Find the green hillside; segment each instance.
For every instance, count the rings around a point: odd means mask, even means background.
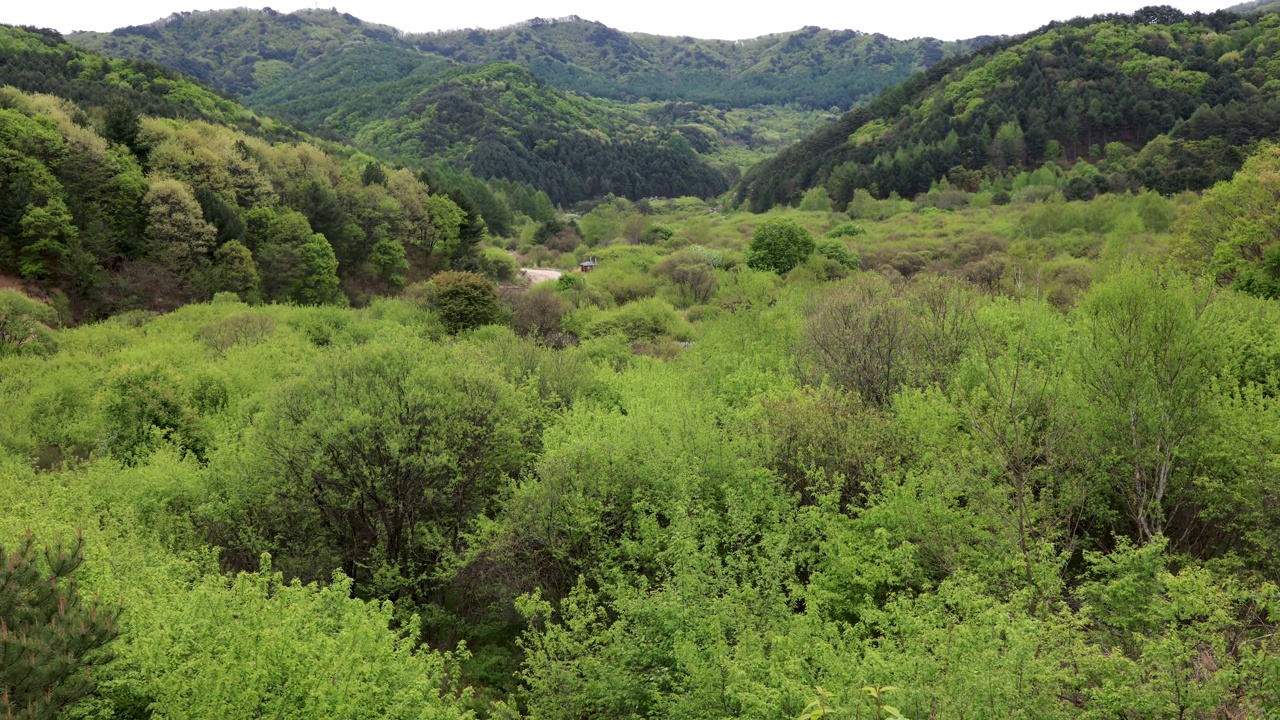
[[[19,282],[53,301],[64,323],[132,310],[168,310],[227,291],[248,299],[310,304],[364,302],[370,295],[397,291],[407,283],[442,268],[485,269],[475,244],[486,234],[481,213],[459,189],[467,183],[455,177],[435,191],[451,190],[456,199],[432,191],[410,170],[387,168],[345,146],[322,143],[246,109],[161,66],[91,55],[50,35],[0,25],[0,278]]]
[[[560,20],[534,20],[498,30],[457,31],[406,38],[420,48],[466,63],[484,63],[507,60],[520,63],[556,86],[597,96],[623,100],[646,98],[738,107],[793,104],[806,108],[847,108],[945,58],[983,45],[989,38],[947,43],[928,38],[905,41],[849,30],[828,30],[815,27],[739,41],[668,37],[618,31],[598,23],[572,17]]]
[[[176,15],[155,24],[73,36],[76,43],[109,55],[145,59],[178,68],[241,98],[252,108],[288,119],[324,137],[345,138],[407,162],[442,158],[485,176],[536,182],[559,204],[613,193],[630,197],[719,194],[749,166],[779,150],[830,117],[945,56],[981,43],[902,42],[864,34],[810,29],[738,43],[626,34],[584,20],[534,21],[503,30],[409,36],[332,11],[305,11],[287,15],[266,11],[236,10]],[[776,121],[765,132],[755,132],[732,114],[751,107]],[[423,112],[435,118],[442,109],[444,121],[423,123]],[[503,76],[501,88],[485,78]]]
[[[278,82],[284,76],[314,60],[338,51],[368,46],[405,47],[395,29],[362,22],[352,16],[323,11],[283,14],[270,10],[239,9],[213,12],[178,13],[152,24],[122,28],[110,33],[76,33],[69,37],[77,45],[115,57],[131,57],[153,61],[189,74],[225,91],[243,96]]]
[[[296,132],[284,125],[256,114],[211,88],[158,63],[125,59],[113,59],[83,52],[53,32],[0,26],[0,86],[7,85],[25,91],[51,94],[79,103],[104,107],[112,101],[124,102],[139,112],[162,117],[197,119],[233,126],[258,135],[283,137],[296,136]]]
[[[361,146],[375,147],[400,157],[441,157],[482,177],[497,177],[538,184],[559,204],[611,194],[635,198],[657,195],[712,197],[727,189],[726,178],[703,161],[683,135],[642,125],[641,118],[625,111],[612,110],[554,90],[518,65],[494,63],[478,71],[452,76],[394,108],[385,120],[366,122],[352,137]]]
[[[1079,176],[1074,194],[1145,187],[1167,193],[1207,187],[1232,175],[1259,140],[1275,136],[1280,125],[1280,73],[1275,58],[1280,49],[1280,18],[1269,14],[1241,17],[1226,12],[1186,15],[1170,8],[1150,8],[1128,16],[1106,16],[1051,25],[1035,34],[981,48],[973,57],[946,61],[849,114],[751,171],[738,187],[736,197],[759,211],[781,202],[795,202],[809,187],[822,186],[841,207],[859,190],[912,197],[945,178],[952,184],[970,188],[1046,165],[1071,169]]]
[[[300,96],[296,89],[260,91],[249,100],[334,137],[350,138],[357,145],[391,157],[436,159],[483,177],[495,177],[534,184],[546,190],[554,202],[564,204],[610,194],[637,198],[654,195],[714,197],[729,186],[724,173],[712,167],[698,149],[709,154],[720,135],[699,134],[700,148],[687,141],[676,123],[657,123],[633,107],[599,104],[556,89],[515,64],[495,64],[478,68],[431,64],[419,65],[408,77],[379,84],[376,76],[404,51],[366,46],[326,59],[307,71],[322,89]],[[352,95],[351,87],[370,87],[366,95]],[[359,80],[349,71],[360,68]]]
[[[497,30],[465,30],[419,35],[407,34],[329,10],[291,13],[242,9],[224,11],[181,13],[149,25],[122,28],[110,33],[76,33],[72,38],[77,44],[112,55],[152,60],[181,70],[241,97],[280,85],[284,75],[318,60],[329,61],[338,53],[367,47],[394,48],[406,64],[395,72],[397,80],[412,71],[411,56],[423,62],[446,60],[466,66],[515,61],[559,89],[630,102],[642,98],[737,106],[793,104],[808,108],[846,108],[938,61],[985,44],[990,38],[948,43],[928,38],[905,41],[850,30],[836,31],[813,27],[742,41],[708,40],[619,32],[600,23],[573,17],[557,20],[536,19]],[[374,79],[391,65],[366,69]]]
[[[1248,2],[1226,8],[1226,12],[1231,12],[1239,14],[1246,14],[1256,12],[1273,12],[1280,9],[1280,3],[1275,0],[1255,0]]]

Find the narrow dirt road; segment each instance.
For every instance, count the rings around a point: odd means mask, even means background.
[[[528,279],[530,285],[538,284],[542,282],[557,280],[563,273],[559,270],[540,268],[524,268],[522,270]]]

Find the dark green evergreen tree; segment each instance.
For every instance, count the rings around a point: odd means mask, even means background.
[[[220,246],[232,240],[244,241],[246,237],[246,227],[239,211],[232,205],[228,203],[218,194],[205,188],[195,190],[195,198],[200,205],[205,220],[216,228],[217,232],[216,244]]]
[[[342,206],[333,190],[318,181],[311,181],[303,191],[301,209],[313,229],[327,239],[340,263],[356,266],[365,259],[365,251],[362,234]]]
[[[379,163],[371,161],[366,165],[362,174],[362,184],[366,186],[375,184],[382,185],[386,185],[387,179],[385,171]]]
[[[480,210],[464,192],[456,190],[448,192],[448,196],[465,212],[465,218],[460,228],[460,241],[452,259],[458,259],[474,255],[479,242],[486,236],[488,229],[484,218]]]
[[[139,149],[137,142],[140,126],[138,113],[132,104],[125,100],[117,98],[110,101],[105,108],[103,135],[110,141],[126,146],[137,154]]]
[[[83,536],[79,534],[69,547],[60,540],[42,552],[37,551],[35,536],[29,532],[11,554],[0,545],[0,621],[0,712],[6,718],[33,720],[55,719],[61,711],[96,692],[95,670],[113,659],[108,647],[118,633],[117,610],[83,598],[73,576],[83,562]]]

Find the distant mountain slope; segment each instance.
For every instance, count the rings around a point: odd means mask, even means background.
[[[150,60],[189,74],[237,96],[245,96],[276,81],[320,56],[367,45],[402,46],[399,32],[391,28],[363,22],[352,16],[329,11],[304,12],[283,14],[270,10],[235,9],[223,11],[178,13],[151,24],[118,29],[110,33],[78,33],[68,36],[71,41],[85,48],[111,56]]]
[[[558,203],[613,194],[635,198],[657,195],[715,196],[729,187],[725,177],[706,163],[682,135],[643,124],[642,118],[623,111],[609,109],[554,89],[515,64],[495,64],[443,80],[395,107],[385,119],[366,122],[352,134],[358,144],[404,155],[443,158],[481,177],[500,177],[539,185]]]
[[[470,65],[514,61],[560,89],[627,101],[644,98],[741,107],[760,104],[796,104],[808,108],[848,107],[938,61],[986,44],[992,37],[949,43],[928,38],[903,41],[849,30],[835,31],[813,27],[742,41],[705,40],[627,33],[575,17],[558,20],[533,20],[497,30],[465,30],[413,36],[333,11],[301,11],[291,14],[241,9],[225,11],[181,13],[148,25],[122,28],[110,33],[81,33],[71,36],[74,42],[109,55],[151,60],[185,71],[226,91],[245,96],[269,88],[316,59],[371,45],[397,48],[400,65],[392,75],[378,75],[381,81],[406,76],[413,71],[412,57]]]
[[[322,136],[353,140],[408,161],[441,157],[488,176],[535,182],[560,204],[609,192],[635,197],[719,194],[748,166],[778,150],[835,111],[846,108],[948,55],[982,43],[943,43],[931,40],[898,41],[866,34],[809,29],[737,43],[629,34],[575,18],[559,21],[532,21],[505,29],[410,36],[333,11],[303,11],[288,15],[268,11],[235,10],[179,14],[150,25],[74,35],[75,42],[110,55],[150,60],[181,69],[243,99],[251,107],[295,122]],[[770,129],[757,133],[733,116],[737,109],[767,103]],[[464,116],[481,124],[439,120]]]
[[[1280,0],[1254,0],[1251,2],[1247,2],[1226,8],[1225,11],[1240,14],[1244,14],[1258,12],[1274,12],[1280,9]]]
[[[1187,15],[1171,8],[1149,8],[1130,15],[1113,15],[1051,25],[1036,33],[983,48],[972,57],[943,62],[749,171],[737,188],[736,197],[757,211],[795,200],[810,187],[824,186],[837,204],[846,203],[857,189],[913,196],[946,176],[963,185],[1055,161],[1069,165],[1086,160],[1100,169],[1092,178],[1100,188],[1127,189],[1141,184],[1164,192],[1203,188],[1232,175],[1257,141],[1280,134],[1280,16],[1269,14],[1242,18],[1229,12]]]
[[[471,64],[508,60],[523,65],[558,87],[620,100],[647,98],[739,107],[762,104],[795,104],[808,108],[846,108],[940,60],[985,44],[990,38],[946,43],[930,38],[903,41],[876,34],[813,27],[741,41],[711,40],[620,32],[599,23],[572,17],[561,20],[534,20],[498,30],[459,31],[406,38],[420,48]]]

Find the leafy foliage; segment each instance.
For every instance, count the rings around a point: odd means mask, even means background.
[[[474,273],[442,273],[433,278],[427,289],[429,305],[438,312],[446,328],[453,333],[476,328],[497,321],[499,312],[498,296],[492,283],[482,276]]]
[[[80,50],[52,31],[0,26],[0,49],[5,61],[0,67],[0,84],[28,92],[56,95],[86,107],[105,108],[105,130],[113,142],[131,146],[138,114],[172,118],[196,119],[223,124],[273,139],[297,138],[296,132],[271,119],[260,117],[187,76],[156,63],[139,60],[111,59]]]
[[[1280,247],[1276,243],[1276,217],[1271,209],[1280,196],[1280,151],[1269,145],[1252,157],[1232,180],[1217,185],[1205,195],[1205,199],[1184,221],[1184,241],[1177,249],[1178,255],[1189,266],[1199,271],[1211,273],[1220,283],[1230,284],[1248,293],[1271,298],[1280,297]]]
[[[82,717],[421,717],[582,718],[1267,717],[1277,713],[1280,598],[1280,308],[1265,289],[1275,243],[1271,147],[1205,196],[1102,193],[1141,154],[1119,140],[1073,165],[1066,142],[1046,143],[1043,167],[1017,166],[1034,145],[1012,117],[988,126],[991,169],[954,168],[912,200],[860,187],[846,200],[811,185],[798,207],[759,215],[690,198],[632,201],[613,195],[564,217],[542,196],[433,167],[418,173],[313,142],[274,142],[211,123],[80,109],[51,98],[8,91],[0,116],[6,188],[23,201],[0,213],[4,285],[44,285],[30,297],[2,293],[17,342],[0,361],[0,542],[85,528],[81,588],[123,601],[112,664],[92,668],[99,689],[64,714]],[[74,318],[69,288],[118,288],[128,265],[198,286],[182,307],[51,329],[54,318]],[[1143,48],[1154,49],[1182,16],[1161,9],[1140,12]],[[522,288],[509,253],[563,271],[558,280]],[[1090,53],[1132,18],[1052,28],[1053,33],[1094,32]],[[96,286],[81,261],[120,236]],[[878,143],[897,129],[871,123],[852,142]],[[255,82],[286,72],[274,59],[254,66]],[[489,237],[494,219],[519,231],[507,241]],[[1267,30],[1253,17],[1218,34]],[[110,197],[90,191],[123,174]],[[497,290],[481,272],[515,281]]]
[[[350,716],[450,719],[468,717],[452,694],[449,677],[453,656],[432,653],[416,646],[417,621],[396,629],[390,604],[367,603],[351,598],[352,582],[337,572],[326,587],[289,582],[273,570],[268,556],[259,571],[226,578],[214,574],[201,579],[186,595],[182,604],[168,605],[153,601],[138,609],[158,615],[135,640],[143,648],[169,648],[170,652],[143,652],[138,659],[139,691],[152,699],[150,710],[164,715],[211,719],[260,712],[283,718]]]
[[[206,441],[198,418],[186,406],[174,383],[160,368],[125,369],[113,382],[111,399],[104,409],[108,435],[106,448],[110,454],[124,462],[135,462],[149,454],[162,442],[171,442],[183,450],[202,456]]]
[[[852,251],[842,242],[838,240],[827,239],[817,242],[815,252],[819,255],[835,262],[847,269],[856,270],[861,269],[861,262],[856,252]]]
[[[747,263],[753,268],[783,274],[789,271],[810,255],[815,250],[815,242],[807,230],[794,221],[784,218],[767,221],[756,228],[751,244],[747,251]]]

